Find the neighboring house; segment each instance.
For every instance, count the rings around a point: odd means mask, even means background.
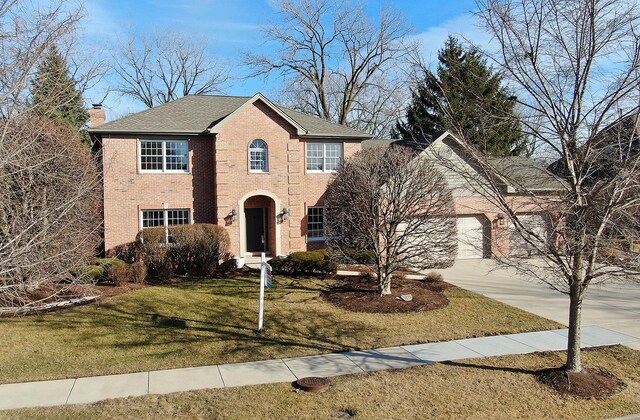
[[[553,226],[559,225],[553,221],[554,214],[549,207],[548,197],[552,197],[564,189],[563,184],[553,175],[530,159],[522,157],[486,157],[487,161],[500,176],[490,180],[485,177],[477,164],[463,152],[458,139],[449,131],[440,131],[414,139],[397,140],[391,144],[413,148],[420,158],[431,159],[444,176],[452,190],[458,230],[458,259],[485,258],[496,256],[528,256],[534,253],[534,249],[510,224],[507,216],[492,197],[496,188],[492,188],[489,183],[498,187],[503,197],[510,202],[510,207],[515,210],[519,221],[528,229],[547,241],[549,245],[555,244],[557,240]],[[364,147],[384,146],[388,144],[378,140],[365,142]],[[525,191],[545,198],[538,201]]]
[[[284,255],[294,251],[314,249],[324,246],[323,195],[331,175],[343,159],[360,150],[362,141],[372,136],[316,117],[277,106],[259,93],[251,97],[239,97],[199,95],[189,96],[93,128],[89,131],[98,138],[102,146],[104,199],[104,243],[107,254],[116,247],[134,240],[138,231],[147,227],[166,226],[195,223],[211,223],[225,226],[230,236],[232,254],[243,256],[265,252],[271,255]]]

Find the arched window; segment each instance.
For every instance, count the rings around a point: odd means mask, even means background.
[[[268,150],[266,142],[260,139],[256,139],[250,143],[249,148],[249,166],[250,172],[268,172]]]

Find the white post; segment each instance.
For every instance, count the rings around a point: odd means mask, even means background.
[[[264,251],[261,255],[260,272],[260,290],[259,311],[258,330],[259,333],[263,328],[264,306],[264,292],[266,272],[266,268],[264,263],[265,261],[265,254]]]

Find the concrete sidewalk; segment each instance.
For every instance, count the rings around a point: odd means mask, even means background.
[[[270,360],[189,368],[92,377],[0,385],[0,410],[35,407],[90,403],[106,399],[153,394],[164,394],[210,388],[218,388],[294,381],[302,377],[315,376],[325,377],[390,369],[400,369],[434,362],[567,349],[567,329],[554,330],[475,338],[388,348],[295,358]],[[587,326],[582,329],[582,347],[593,347],[634,342],[638,339],[597,326]]]
[[[450,283],[557,322],[568,325],[569,297],[551,289],[546,285],[525,279],[515,269],[499,267],[493,259],[475,259],[473,260],[459,260],[450,268],[438,271],[442,273],[446,282]],[[640,350],[640,284],[626,283],[612,283],[599,286],[595,285],[589,287],[583,304],[582,325],[594,325],[606,328],[625,335],[636,337],[635,342],[627,343],[629,347]]]

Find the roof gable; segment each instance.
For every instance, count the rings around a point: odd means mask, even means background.
[[[357,139],[370,139],[372,135],[307,114],[276,105],[259,92],[251,97],[218,96],[210,95],[190,95],[107,123],[89,130],[91,133],[102,134],[116,133],[129,134],[201,134],[216,133],[226,124],[245,108],[259,101],[266,105],[293,127],[300,137],[314,138]]]
[[[503,185],[510,194],[521,191],[559,191],[565,188],[558,178],[529,158],[518,156],[500,157],[486,156],[486,162],[494,172],[496,182]],[[426,135],[419,139],[406,139],[393,143],[412,148],[421,155],[437,159],[449,159],[445,151],[449,149],[467,164],[465,170],[472,169],[480,177],[486,179],[482,170],[478,168],[479,164],[475,159],[465,153],[460,139],[448,131],[440,131]]]

